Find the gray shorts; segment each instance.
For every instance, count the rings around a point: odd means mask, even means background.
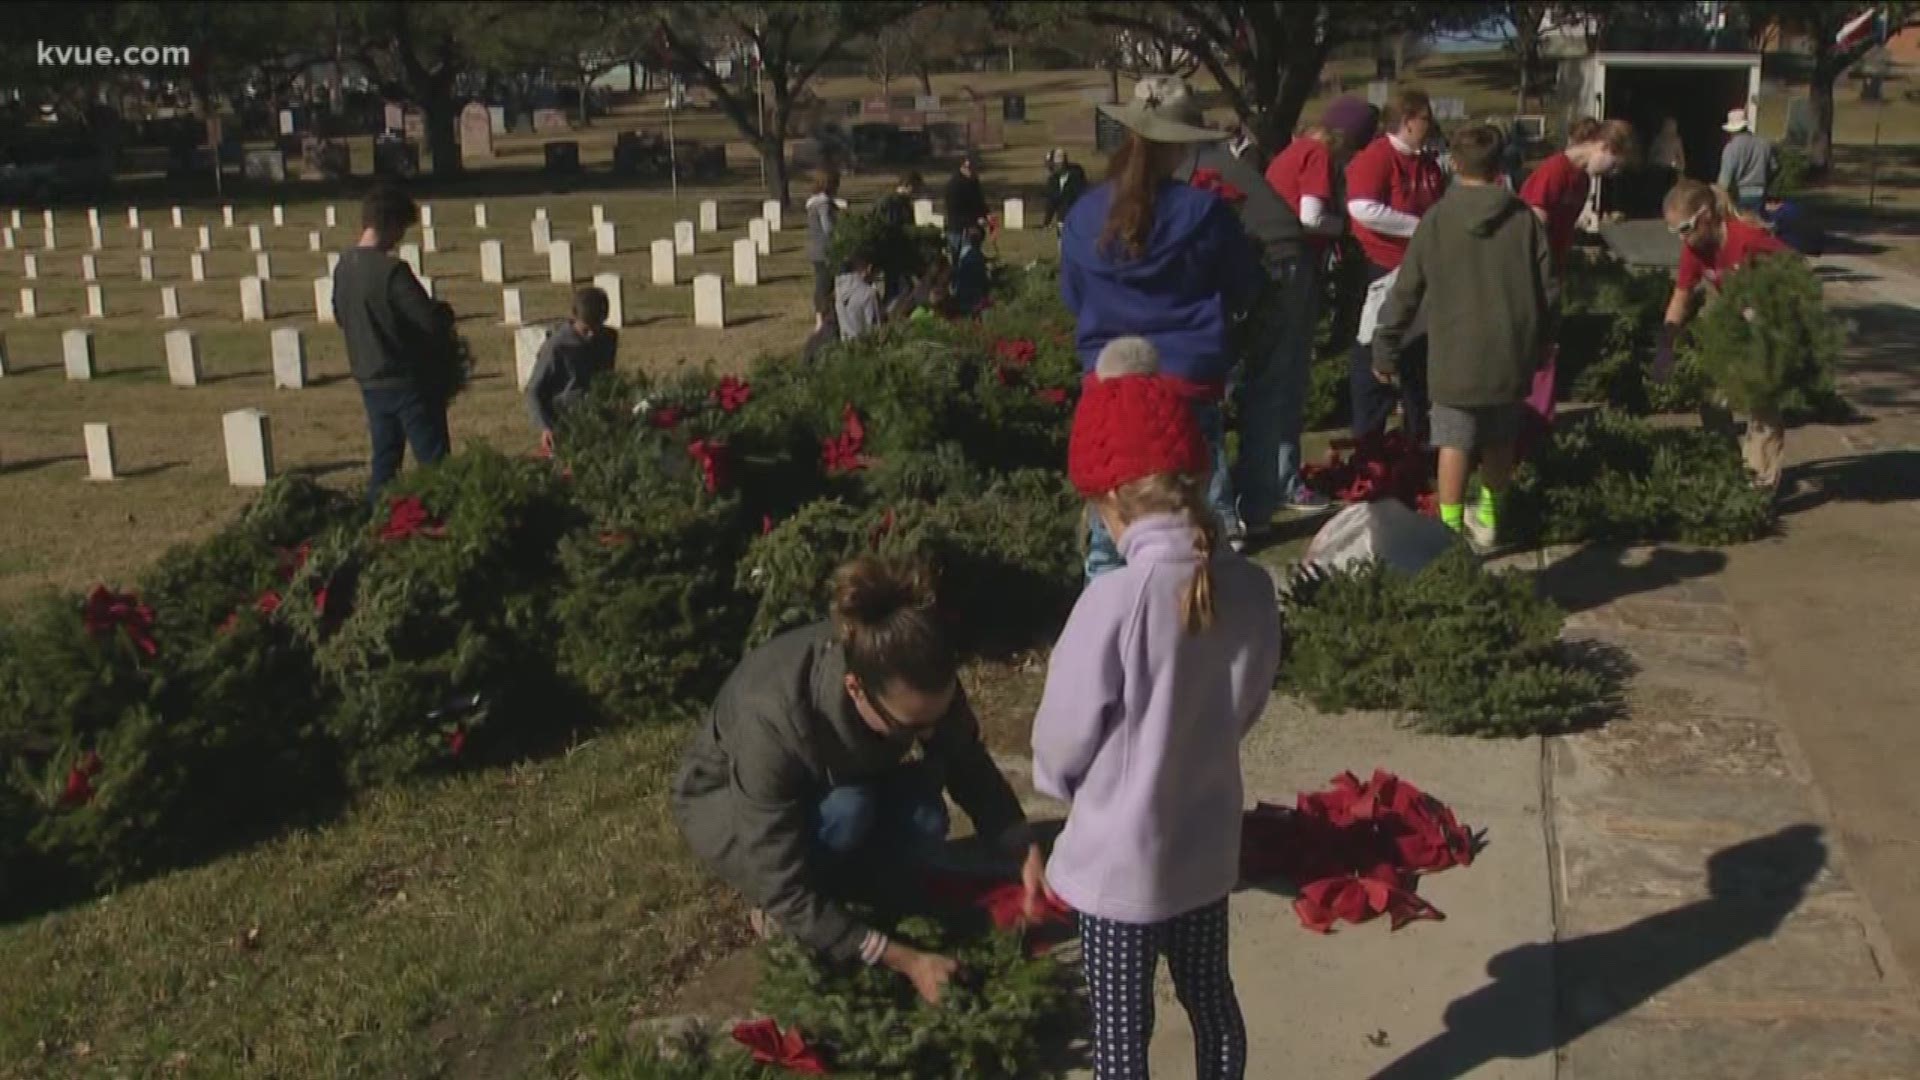
[[[1435,449],[1450,449],[1469,453],[1491,446],[1511,445],[1518,440],[1522,403],[1510,403],[1490,406],[1459,407],[1436,404],[1431,406],[1430,443]]]

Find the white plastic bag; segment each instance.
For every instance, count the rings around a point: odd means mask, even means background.
[[[1371,345],[1381,312],[1397,278],[1398,272],[1397,268],[1369,285],[1363,303],[1357,335],[1357,342]]]
[[[1337,571],[1361,560],[1376,559],[1406,574],[1417,573],[1456,543],[1455,535],[1436,519],[1422,516],[1398,500],[1389,498],[1373,502],[1352,504],[1339,512],[1313,537],[1304,559],[1306,564]]]

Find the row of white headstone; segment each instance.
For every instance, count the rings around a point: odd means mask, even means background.
[[[270,417],[257,407],[226,412],[222,418],[229,482],[233,487],[262,488],[272,479],[274,472]],[[117,479],[115,454],[111,426],[105,423],[88,423],[83,425],[89,481],[108,482]]]
[[[276,389],[305,390],[309,381],[305,341],[298,328],[280,328],[272,331],[270,337],[274,385]],[[201,383],[203,376],[198,336],[193,330],[177,329],[165,333],[164,340],[169,381],[174,387],[193,388]],[[97,374],[95,345],[92,330],[77,328],[64,331],[61,338],[63,367],[68,381],[91,381]],[[0,336],[0,378],[7,374],[4,338]]]

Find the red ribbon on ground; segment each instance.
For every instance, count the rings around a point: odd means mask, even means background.
[[[398,541],[416,537],[441,538],[445,536],[445,528],[433,519],[418,496],[409,495],[391,500],[388,520],[381,529],[380,538],[384,541]]]
[[[140,602],[135,594],[112,592],[102,585],[96,585],[86,598],[82,612],[83,624],[87,632],[95,638],[106,637],[118,629],[143,654],[150,657],[157,653],[157,644],[150,634],[155,619],[151,608]]]
[[[1309,463],[1301,468],[1302,479],[1309,487],[1325,496],[1348,504],[1395,498],[1423,513],[1435,513],[1431,483],[1431,452],[1417,445],[1399,431],[1382,434],[1372,434],[1358,440],[1335,439],[1324,463]]]
[[[828,1071],[816,1051],[809,1047],[798,1027],[790,1028],[783,1032],[773,1019],[763,1019],[737,1024],[732,1033],[733,1039],[748,1049],[756,1062],[807,1075],[827,1075]]]

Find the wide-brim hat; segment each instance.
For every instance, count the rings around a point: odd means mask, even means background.
[[[1201,126],[1202,111],[1185,80],[1169,76],[1154,76],[1141,79],[1135,86],[1132,101],[1125,105],[1099,105],[1100,112],[1147,141],[1162,143],[1194,143],[1219,141],[1227,137],[1225,132]]]
[[[1748,115],[1746,109],[1734,109],[1729,111],[1726,122],[1723,126],[1724,132],[1733,133],[1743,132],[1748,129],[1749,125]]]

